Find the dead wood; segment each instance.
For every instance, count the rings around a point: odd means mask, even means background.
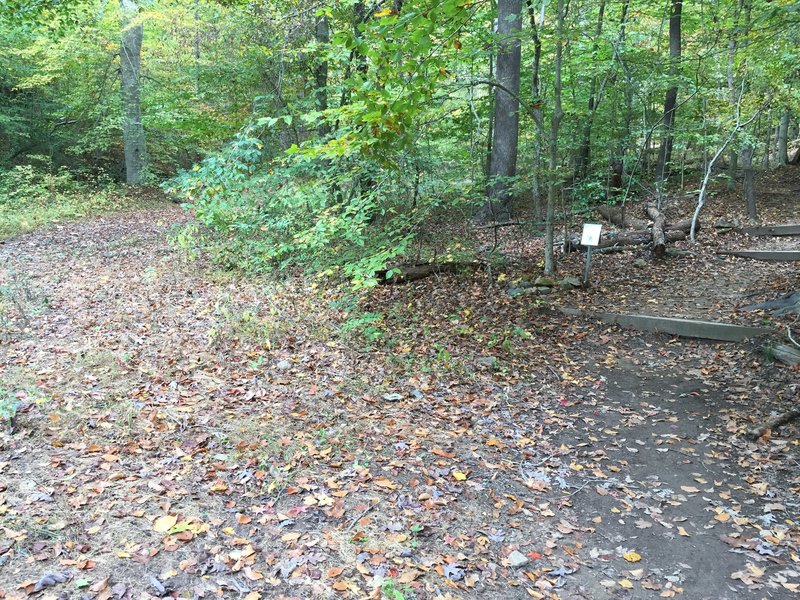
[[[762,424],[751,429],[747,433],[747,437],[752,440],[757,440],[768,432],[772,431],[800,417],[800,409],[794,409],[783,413],[769,420]]]
[[[662,212],[658,210],[655,204],[647,204],[645,208],[648,216],[652,221],[652,232],[653,250],[657,258],[662,258],[666,250],[666,242],[664,229],[665,227],[665,218]]]
[[[800,313],[800,290],[789,293],[778,299],[750,305],[743,307],[746,310],[766,310],[777,316],[780,316],[792,313]]]
[[[461,272],[467,270],[478,270],[482,265],[476,262],[445,262],[443,263],[427,263],[411,265],[402,265],[376,272],[375,276],[379,283],[383,285],[392,285],[409,283],[415,281],[437,274]]]
[[[649,224],[646,220],[637,218],[632,216],[620,206],[599,205],[597,210],[603,218],[615,225],[626,228],[639,229],[643,229],[647,228]]]

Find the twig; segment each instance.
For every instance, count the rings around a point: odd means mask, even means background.
[[[344,531],[349,532],[361,519],[375,507],[375,504],[370,504],[367,508],[354,518],[349,525]]]
[[[787,328],[787,334],[788,338],[796,347],[800,348],[800,343],[799,343],[793,338],[791,329],[788,325]]]

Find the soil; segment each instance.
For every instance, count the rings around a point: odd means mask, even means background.
[[[740,309],[800,287],[794,266],[716,256],[716,250],[749,247],[755,242],[739,234],[720,235],[707,226],[698,244],[681,243],[688,256],[656,262],[646,251],[597,258],[591,289],[509,297],[506,285],[531,276],[541,251],[538,240],[505,239],[520,259],[501,271],[443,275],[406,286],[386,286],[356,298],[310,279],[248,280],[218,271],[202,258],[192,261],[169,240],[190,217],[175,206],[55,226],[0,244],[0,401],[19,405],[13,428],[0,436],[0,598],[466,598],[793,598],[800,590],[799,430],[791,423],[753,443],[744,435],[754,424],[797,404],[797,371],[770,360],[762,345],[776,342],[795,320]],[[724,344],[630,331],[560,313],[562,306],[708,319],[774,327],[775,335],[741,344]],[[797,209],[783,194],[765,195],[761,204],[765,223],[790,222]],[[702,216],[708,221],[740,212],[735,194],[720,194]],[[786,169],[760,189],[795,189],[797,170]],[[571,254],[559,263],[562,274],[580,274],[583,257]],[[795,238],[754,241],[783,249],[798,246]]]

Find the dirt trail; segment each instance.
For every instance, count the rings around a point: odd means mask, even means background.
[[[741,436],[753,420],[792,401],[797,391],[793,373],[766,361],[755,347],[686,342],[567,319],[549,307],[505,298],[484,281],[453,277],[407,289],[378,290],[370,300],[385,315],[398,311],[396,342],[358,352],[364,341],[346,337],[340,300],[306,282],[246,283],[183,261],[167,242],[167,231],[186,216],[171,208],[65,225],[19,238],[0,245],[0,279],[7,311],[0,333],[0,391],[21,401],[16,431],[0,437],[0,598],[147,598],[152,597],[343,598],[792,598],[800,587],[797,520],[800,516],[797,429],[790,426],[770,439],[749,443]],[[474,360],[490,351],[498,363]],[[411,321],[415,314],[436,316],[429,321]]]

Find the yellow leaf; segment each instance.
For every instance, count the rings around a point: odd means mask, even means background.
[[[679,535],[686,537],[690,537],[690,534],[686,531],[684,527],[680,526],[677,528]]]
[[[393,11],[389,8],[385,8],[375,13],[374,12],[374,17],[380,18],[392,15]]]
[[[165,515],[156,519],[153,524],[153,529],[157,532],[161,533],[165,533],[169,531],[177,522],[177,517],[173,515]]]
[[[726,513],[722,513],[715,515],[714,519],[720,522],[726,522],[730,520],[730,514]]]
[[[623,554],[623,557],[626,561],[631,562],[637,562],[641,560],[641,556],[637,553],[634,551],[630,551]]]
[[[244,600],[260,600],[261,596],[260,592],[254,591],[249,592],[244,598]]]
[[[467,479],[467,475],[465,473],[458,471],[454,471],[453,473],[453,477],[458,481],[463,481]]]
[[[618,583],[622,588],[627,589],[631,589],[634,587],[632,582],[627,579],[623,579],[618,581]]]
[[[681,488],[684,492],[691,493],[699,493],[700,491],[699,489],[693,486],[681,486]]]

